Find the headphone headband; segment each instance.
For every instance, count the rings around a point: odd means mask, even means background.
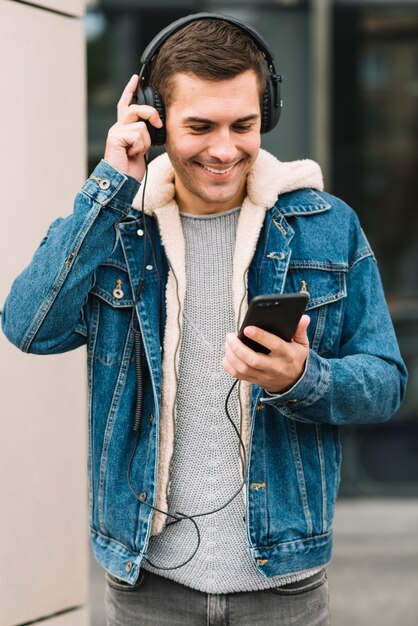
[[[191,22],[209,19],[223,20],[236,25],[247,34],[264,54],[269,65],[273,65],[274,56],[263,39],[254,29],[237,18],[215,13],[200,12],[202,13],[193,14],[183,17],[175,21],[162,30],[157,35],[149,44],[142,54],[140,61],[143,64],[148,64],[159,49],[171,35],[182,29],[186,25]]]

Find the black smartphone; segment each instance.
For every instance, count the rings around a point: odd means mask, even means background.
[[[269,354],[271,350],[244,335],[243,331],[246,326],[253,325],[278,336],[286,341],[290,342],[296,330],[297,326],[309,300],[309,293],[305,291],[295,293],[259,295],[254,297],[251,301],[246,315],[239,332],[238,336],[241,341],[256,352],[261,352],[265,354]]]

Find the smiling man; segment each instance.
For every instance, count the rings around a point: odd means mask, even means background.
[[[349,423],[379,422],[390,418],[404,397],[406,374],[384,298],[376,261],[352,208],[324,191],[320,167],[309,159],[287,163],[260,149],[260,134],[274,128],[280,116],[278,81],[267,45],[252,28],[225,16],[200,14],[178,21],[158,35],[145,52],[141,76],[133,75],[119,100],[117,121],[108,132],[105,154],[75,199],[73,214],[52,224],[28,268],[16,279],[5,304],[2,320],[4,332],[22,351],[51,355],[87,344],[90,401],[88,465],[91,545],[96,558],[106,571],[107,626],[208,624],[322,626],[330,624],[326,566],[331,559],[333,510],[338,489],[341,455],[337,428]],[[290,343],[251,325],[244,332],[271,351],[267,354],[253,351],[237,337],[250,300],[258,294],[290,293],[309,290],[309,305]],[[166,152],[146,166],[150,143],[165,143]]]

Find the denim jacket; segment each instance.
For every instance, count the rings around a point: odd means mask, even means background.
[[[170,462],[175,439],[176,383],[185,284],[184,246],[178,209],[174,199],[173,172],[166,154],[151,164],[145,202],[146,230],[140,211],[142,189],[137,181],[101,161],[76,197],[72,215],[54,220],[27,268],[16,278],[4,306],[1,325],[7,338],[25,353],[56,354],[87,345],[89,393],[88,473],[91,545],[97,559],[108,572],[134,585],[152,533],[161,532],[167,517],[146,505],[151,504],[166,511],[170,484]],[[340,478],[341,457],[338,428],[345,424],[385,421],[397,410],[404,396],[407,376],[385,301],[376,261],[353,210],[339,199],[323,192],[319,167],[310,160],[284,164],[262,150],[247,180],[247,195],[240,213],[234,262],[233,288],[237,330],[244,316],[250,299],[259,294],[309,290],[309,354],[303,375],[286,394],[270,394],[256,385],[240,382],[241,429],[248,460],[245,491],[248,554],[256,569],[267,577],[322,565],[331,559],[333,514]],[[132,321],[136,314],[141,332],[143,399],[139,441],[131,466],[131,482],[140,499],[134,496],[127,482],[127,468],[137,437],[133,430],[137,386]],[[147,237],[143,290],[135,307],[135,296],[141,275],[145,229]]]

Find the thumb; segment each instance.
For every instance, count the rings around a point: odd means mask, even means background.
[[[307,334],[307,329],[310,323],[310,316],[306,315],[302,315],[293,338],[294,341],[298,343],[307,347],[309,346],[309,342]]]

